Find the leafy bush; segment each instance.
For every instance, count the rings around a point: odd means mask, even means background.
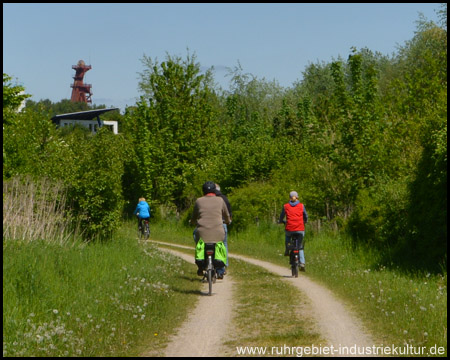
[[[346,225],[346,229],[352,237],[354,243],[362,242],[380,250],[388,250],[398,247],[401,238],[407,230],[406,226],[407,218],[407,212],[406,212],[408,197],[407,182],[393,181],[389,183],[379,185],[366,189],[360,191],[357,198],[354,209]]]
[[[102,238],[109,237],[120,224],[124,202],[122,194],[122,184],[121,180],[124,168],[124,159],[126,155],[126,147],[120,135],[115,135],[104,127],[96,135],[91,137],[77,147],[75,143],[71,144],[76,152],[76,158],[72,160],[76,171],[73,178],[69,180],[69,196],[72,201],[73,213],[79,218],[82,229],[86,238],[98,237]]]
[[[286,199],[286,192],[283,193],[280,189],[276,188],[269,183],[257,182],[259,183],[253,183],[245,187],[235,190],[229,197],[233,213],[233,221],[232,226],[237,230],[242,230],[251,224],[258,223],[261,221],[276,222],[280,214],[283,203]]]

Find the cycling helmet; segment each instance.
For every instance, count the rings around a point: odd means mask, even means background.
[[[215,183],[211,181],[208,181],[204,183],[202,188],[203,190],[203,194],[211,193],[215,192],[216,188]]]

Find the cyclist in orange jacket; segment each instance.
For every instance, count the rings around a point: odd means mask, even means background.
[[[293,234],[301,234],[301,240],[302,244],[305,233],[305,224],[307,223],[308,217],[305,207],[298,199],[298,193],[295,191],[291,191],[289,195],[290,199],[288,203],[284,204],[283,208],[280,215],[279,223],[285,223],[285,256],[289,256],[289,251],[287,248],[287,244],[290,240]],[[305,262],[304,251],[302,248],[299,253],[300,257],[300,270],[305,272]],[[284,217],[286,217],[286,221],[284,221]]]

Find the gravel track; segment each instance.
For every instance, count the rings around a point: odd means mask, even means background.
[[[168,345],[165,356],[178,357],[190,357],[219,356],[224,353],[221,349],[222,343],[221,335],[226,333],[232,318],[232,304],[233,282],[232,278],[227,274],[223,280],[218,280],[213,286],[213,296],[207,296],[207,283],[203,290],[205,295],[200,298],[196,307]],[[287,281],[300,290],[311,300],[311,316],[317,323],[318,330],[329,343],[321,346],[332,345],[336,348],[340,347],[370,347],[375,344],[358,319],[342,302],[337,299],[331,291],[311,280],[301,272],[298,278],[291,278],[291,272],[288,266],[283,267],[268,262],[230,253],[228,257],[238,259],[261,267],[275,274],[279,275],[281,279]],[[189,255],[170,249],[160,248],[184,259],[189,262],[194,263],[193,255]],[[152,243],[171,246],[193,250],[193,247],[155,241],[151,241]],[[222,324],[222,330],[217,332],[218,324]],[[210,319],[215,319],[214,324]],[[219,307],[222,311],[216,311]]]

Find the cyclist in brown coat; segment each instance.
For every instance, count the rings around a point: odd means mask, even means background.
[[[203,186],[203,196],[197,199],[194,206],[194,210],[191,219],[191,223],[195,223],[197,225],[193,235],[196,244],[200,238],[206,243],[216,243],[224,240],[225,234],[223,223],[229,224],[231,221],[227,207],[223,199],[215,194],[216,187],[214,182],[208,181]],[[218,269],[218,277],[223,276],[224,269]]]

